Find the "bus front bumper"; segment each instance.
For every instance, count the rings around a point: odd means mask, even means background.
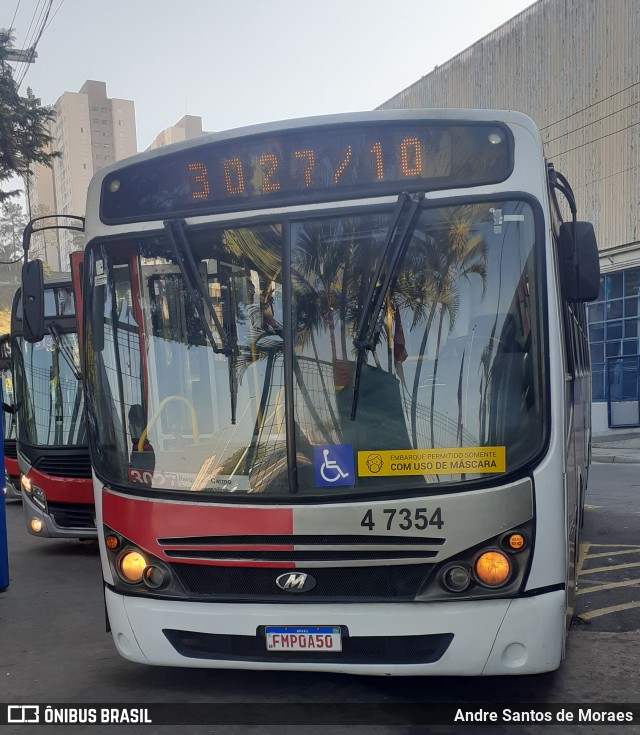
[[[181,602],[120,595],[106,587],[105,596],[110,626],[117,649],[123,657],[136,662],[155,665],[238,669],[320,671],[372,675],[522,675],[554,671],[560,664],[563,652],[566,602],[563,589],[527,598],[440,603],[285,604]],[[346,653],[326,653],[289,652],[278,660],[267,649],[261,626],[285,627],[340,626],[352,640],[358,638],[358,651],[371,651],[357,660]],[[393,650],[393,636],[417,636],[416,641],[440,639],[443,645],[436,645],[432,655],[416,662],[394,661],[394,654],[379,654],[379,642],[384,641],[386,651]],[[377,643],[369,647],[368,639]]]
[[[11,476],[7,473],[5,473],[5,489],[4,493],[7,500],[12,499],[20,499],[22,496],[20,485],[20,477]]]
[[[36,505],[27,492],[22,492],[24,514],[27,531],[35,536],[49,538],[97,539],[97,528],[77,527],[72,525],[64,526],[57,524],[52,514],[44,512],[40,507]]]

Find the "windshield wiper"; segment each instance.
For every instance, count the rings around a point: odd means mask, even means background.
[[[166,220],[163,224],[175,255],[176,261],[190,294],[198,293],[202,300],[194,299],[193,306],[211,344],[213,351],[217,354],[223,354],[227,356],[229,365],[229,382],[231,406],[231,423],[236,424],[237,398],[236,355],[236,347],[221,323],[210,296],[200,276],[186,233],[186,222],[182,220]],[[223,347],[219,348],[203,309],[202,302],[206,305]]]
[[[80,381],[81,377],[80,373],[75,364],[74,358],[69,346],[64,343],[62,336],[58,331],[57,325],[52,324],[48,324],[48,332],[52,337],[59,352],[64,358],[71,370],[76,380]]]
[[[361,375],[366,349],[374,349],[373,340],[378,319],[387,291],[414,231],[417,218],[425,195],[420,193],[412,197],[404,191],[398,198],[387,232],[380,261],[372,279],[365,302],[366,306],[361,316],[353,343],[357,351],[357,355],[353,386],[353,396],[350,420],[355,420],[356,415]]]

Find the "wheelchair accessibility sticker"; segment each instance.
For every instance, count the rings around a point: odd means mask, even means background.
[[[342,445],[314,446],[314,463],[316,487],[345,486],[353,486],[355,482],[355,472],[353,446],[349,444]]]

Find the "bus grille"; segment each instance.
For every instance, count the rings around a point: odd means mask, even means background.
[[[444,542],[443,538],[349,535],[320,535],[284,534],[279,535],[223,536],[172,538],[159,538],[158,542],[163,548],[166,557],[172,559],[189,559],[206,561],[267,562],[325,563],[346,565],[354,561],[369,562],[375,566],[387,561],[410,560],[414,563],[426,562],[437,555],[438,549]]]
[[[61,528],[90,529],[95,529],[96,525],[94,520],[95,510],[93,505],[58,503],[48,502],[49,511],[56,525]]]
[[[410,559],[427,559],[436,556],[438,552],[427,550],[378,550],[266,550],[238,549],[234,550],[166,550],[165,555],[170,558],[183,559],[250,561],[272,561],[281,562],[294,561],[298,563],[317,561],[325,561],[330,562],[374,560],[378,562],[385,560]]]
[[[163,633],[178,653],[188,658],[241,661],[315,663],[407,664],[434,663],[442,657],[453,640],[453,633],[405,636],[366,636],[350,637],[343,627],[343,650],[339,652],[305,651],[290,652],[286,651],[267,652],[264,629],[258,629],[256,636],[199,633],[164,628]]]
[[[92,477],[89,453],[80,455],[60,457],[52,456],[42,457],[33,467],[40,472],[52,476],[84,479],[89,479]]]
[[[362,600],[372,601],[381,600],[409,601],[413,599],[428,578],[434,566],[430,564],[348,567],[323,567],[307,569],[219,566],[174,563],[170,566],[189,594],[200,599],[216,600],[221,599],[279,601],[293,603],[325,601]],[[304,570],[316,580],[316,586],[308,591],[297,594],[282,590],[275,583],[279,575],[287,573],[300,573]]]
[[[394,536],[338,535],[315,535],[289,534],[275,535],[211,536],[159,538],[158,543],[162,546],[186,545],[191,546],[221,545],[290,546],[308,545],[319,546],[355,545],[364,546],[387,545],[397,544],[405,547],[412,545],[428,546],[432,545],[437,546],[444,544],[445,538],[433,538]]]
[[[13,459],[17,459],[17,444],[15,440],[5,440],[4,445],[4,455],[9,458]]]

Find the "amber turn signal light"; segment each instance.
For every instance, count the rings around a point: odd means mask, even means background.
[[[116,550],[119,548],[120,544],[119,538],[111,534],[106,536],[105,540],[105,544],[108,549],[112,550]]]
[[[506,543],[509,548],[514,551],[518,551],[522,550],[525,546],[525,539],[523,535],[518,533],[514,533],[509,535],[506,539]]]

